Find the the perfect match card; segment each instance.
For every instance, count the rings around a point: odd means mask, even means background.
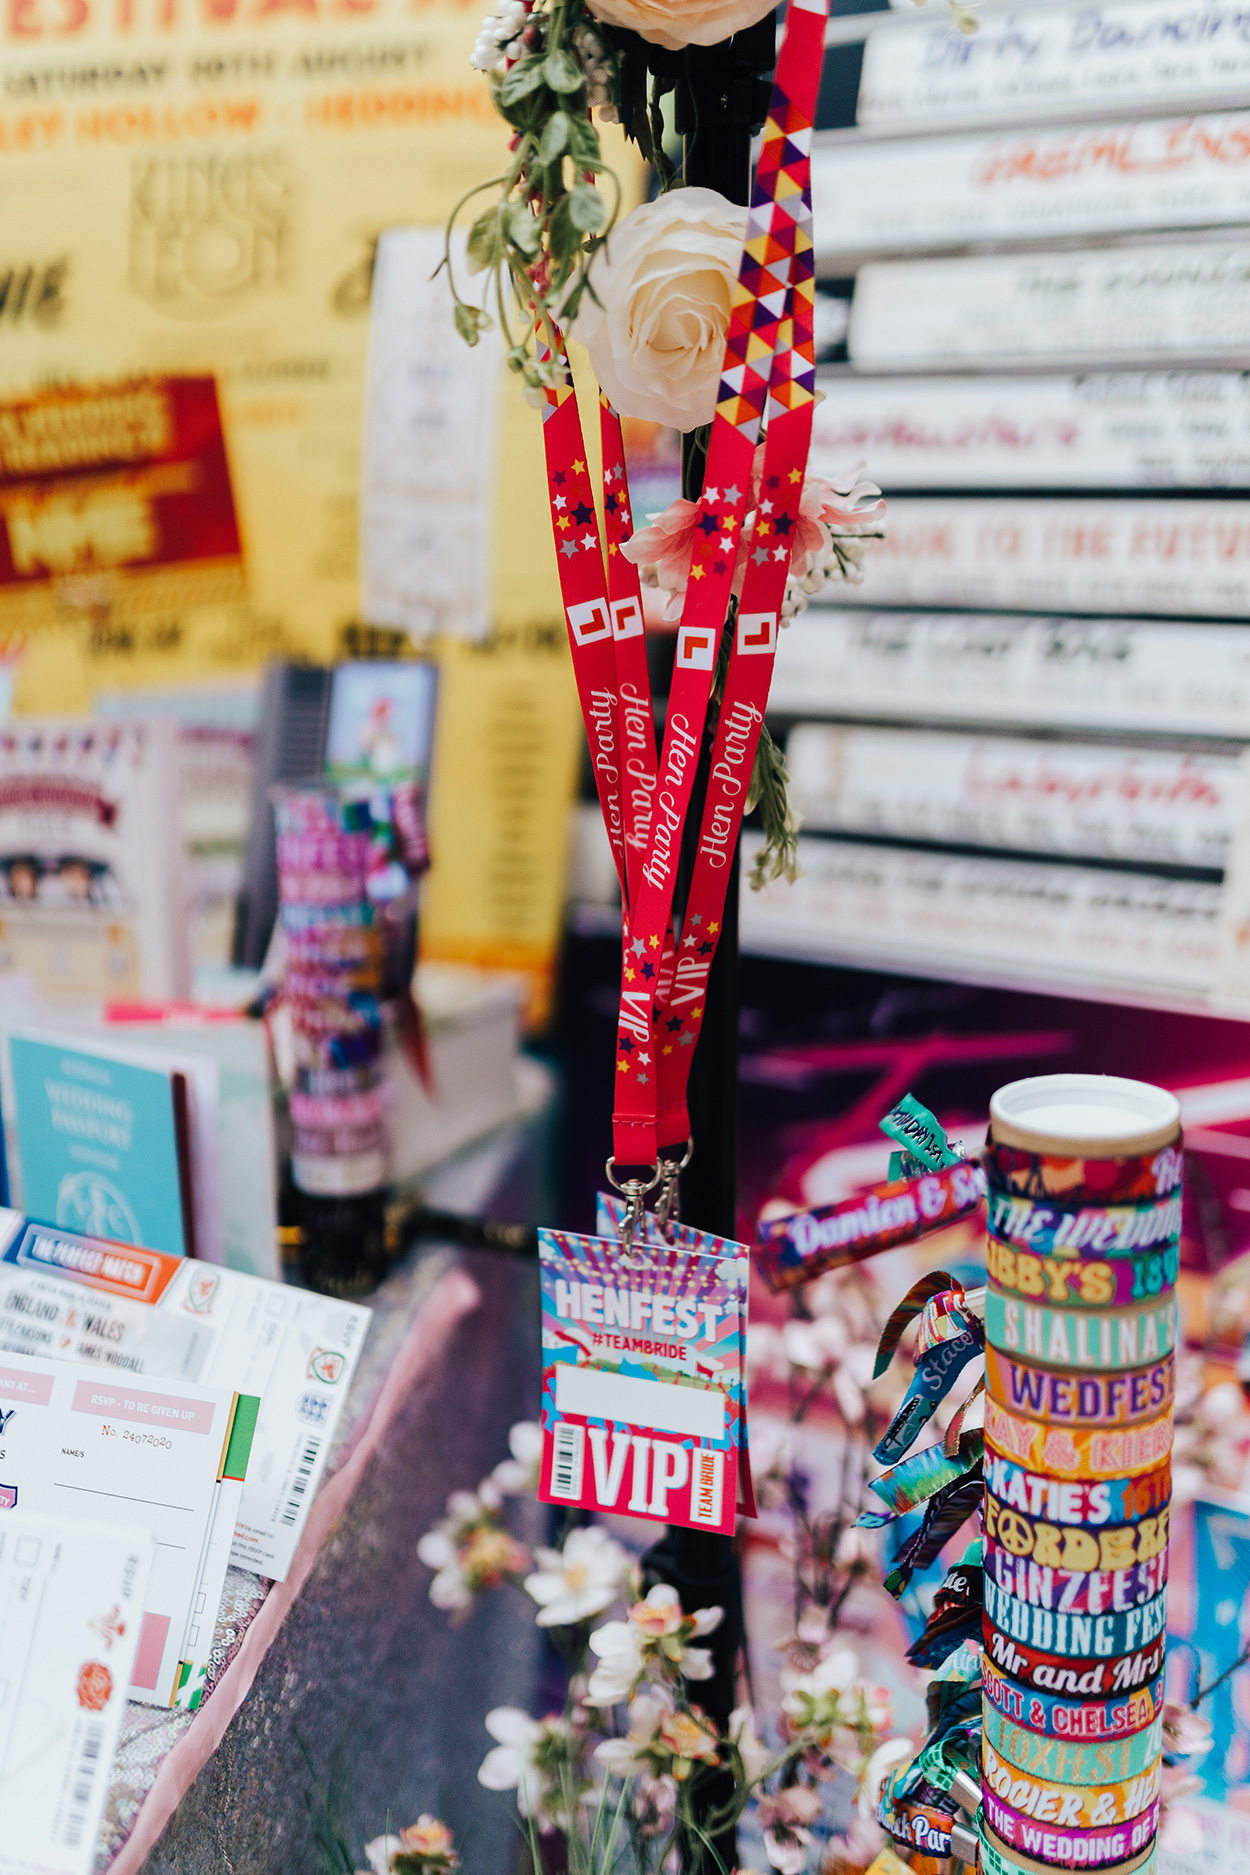
[[[0,1349],[95,1365],[111,1373],[196,1382],[260,1396],[261,1406],[237,1519],[230,1536],[230,1560],[242,1568],[284,1580],[321,1476],[370,1318],[369,1309],[230,1270],[143,1249],[120,1247],[26,1221],[17,1213],[0,1211]]]
[[[95,1864],[97,1839],[137,1646],[155,1545],[144,1530],[33,1517],[13,1509],[0,1516],[0,1864],[0,1875],[89,1875]]]
[[[673,1524],[730,1533],[734,1527],[746,1407],[742,1355],[746,1300],[747,1255],[728,1243],[722,1257],[688,1245],[683,1231],[674,1245],[647,1241],[628,1258],[619,1239],[540,1231],[544,1376],[542,1411],[543,1447],[539,1500],[620,1512]]]

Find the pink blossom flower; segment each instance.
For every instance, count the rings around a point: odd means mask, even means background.
[[[800,1875],[806,1866],[811,1833],[807,1826],[818,1817],[823,1806],[820,1794],[808,1786],[796,1785],[759,1800],[758,1815],[770,1863],[784,1875]]]

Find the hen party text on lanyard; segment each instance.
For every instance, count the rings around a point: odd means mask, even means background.
[[[622,1165],[655,1165],[659,1146],[686,1140],[685,1081],[724,900],[727,870],[748,790],[767,692],[810,438],[814,388],[813,261],[810,226],[810,137],[823,51],[825,0],[796,0],[788,13],[730,322],[689,585],[678,639],[665,735],[643,860],[627,833],[622,754],[643,664],[626,648],[642,637],[636,573],[620,572],[621,593],[606,585],[575,401],[568,384],[547,393],[544,430],[560,576],[574,662],[602,804],[629,912],[617,1054],[613,1157]],[[755,447],[765,417],[768,429],[757,514],[713,755],[713,771],[687,919],[688,934],[699,933],[667,996],[664,966],[678,852],[695,776],[722,629],[750,498]],[[663,1093],[657,1088],[657,1052],[669,1047]],[[655,1044],[653,1027],[666,1006],[665,1042]],[[609,527],[609,565],[623,559]],[[657,1096],[666,1107],[663,1129],[657,1132]],[[604,439],[620,435],[609,412]],[[615,483],[604,500],[611,522]],[[640,804],[648,776],[638,776]]]

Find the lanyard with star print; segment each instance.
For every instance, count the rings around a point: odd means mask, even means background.
[[[810,438],[814,388],[810,182],[810,139],[823,55],[825,0],[796,0],[789,6],[751,202],[746,243],[730,315],[720,393],[712,428],[692,566],[677,641],[652,833],[631,913],[622,977],[613,1122],[616,1165],[653,1166],[659,1149],[686,1140],[685,1086],[724,899],[729,865],[748,791],[772,668],[789,557],[787,539],[797,519]],[[755,448],[767,415],[760,494],[715,739],[695,875],[671,987],[661,1005],[655,984],[671,909],[681,837],[690,800],[742,528],[749,508]]]

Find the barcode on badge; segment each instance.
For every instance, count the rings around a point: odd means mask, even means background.
[[[584,1459],[584,1427],[570,1422],[559,1421],[552,1432],[553,1448],[550,1487],[551,1497],[575,1500],[581,1497]]]
[[[67,1808],[61,1838],[66,1847],[75,1848],[81,1845],[84,1829],[91,1809],[95,1777],[98,1772],[103,1743],[104,1725],[100,1720],[84,1722],[77,1761],[70,1780]]]
[[[322,1441],[318,1438],[309,1438],[303,1446],[292,1481],[288,1498],[282,1514],[282,1523],[288,1527],[294,1524],[301,1510]]]

